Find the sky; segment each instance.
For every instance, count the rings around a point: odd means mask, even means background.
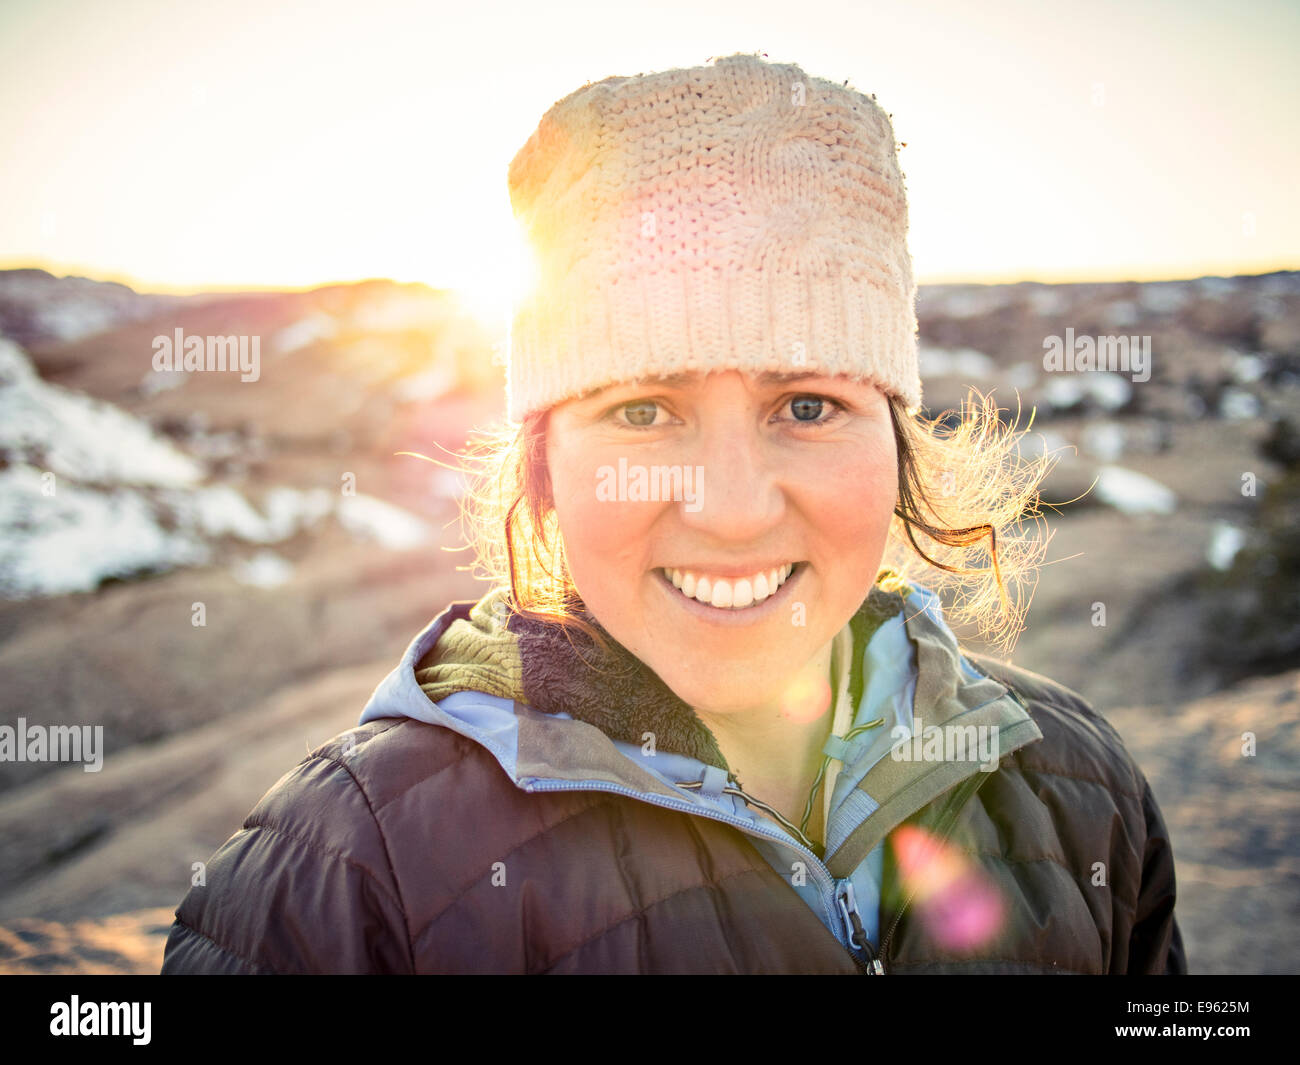
[[[0,269],[32,265],[161,291],[303,287],[378,276],[455,289],[487,316],[503,314],[528,273],[506,187],[507,166],[551,104],[590,80],[704,63],[712,57],[753,51],[871,94],[893,117],[912,218],[909,241],[918,282],[1146,280],[1263,272],[1300,266],[1300,4],[1293,0],[1068,2],[660,0],[654,3],[336,0],[0,0]]]

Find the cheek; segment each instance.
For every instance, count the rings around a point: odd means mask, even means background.
[[[593,607],[602,596],[617,595],[620,588],[631,589],[629,580],[644,568],[643,556],[647,539],[646,534],[655,512],[655,505],[624,502],[602,498],[597,489],[602,482],[602,466],[614,466],[616,460],[607,461],[600,456],[576,455],[558,449],[550,453],[550,470],[556,513],[571,575],[582,597]]]
[[[858,561],[867,560],[873,565],[877,560],[869,556],[882,552],[897,501],[897,471],[896,456],[892,446],[878,445],[845,453],[841,456],[827,456],[804,493],[805,506],[812,526],[835,551]]]

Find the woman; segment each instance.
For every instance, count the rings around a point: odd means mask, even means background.
[[[511,198],[537,250],[540,282],[514,320],[508,389],[515,434],[489,458],[474,539],[496,585],[478,604],[452,604],[413,640],[351,730],[319,748],[267,793],[179,907],[162,972],[1184,972],[1170,843],[1151,791],[1112,728],[1077,695],[1044,678],[961,651],[933,590],[907,573],[924,563],[930,585],[955,582],[964,616],[1009,639],[1020,622],[1014,589],[1031,575],[1043,543],[1020,524],[1033,509],[1044,463],[1023,463],[991,403],[966,410],[957,432],[945,435],[913,416],[920,402],[905,195],[890,122],[872,98],[751,55],[735,55],[704,66],[589,84],[554,105],[510,167]]]

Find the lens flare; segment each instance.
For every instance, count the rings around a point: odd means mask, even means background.
[[[824,715],[830,707],[832,696],[830,685],[825,678],[801,678],[788,687],[783,694],[781,703],[783,716],[800,724],[810,722]]]
[[[1005,909],[1002,897],[987,875],[959,850],[943,843],[926,831],[914,826],[902,825],[892,834],[891,839],[905,892],[914,893],[913,903],[919,918],[932,938],[944,948],[960,952],[976,950],[986,945],[997,935],[1003,924]]]

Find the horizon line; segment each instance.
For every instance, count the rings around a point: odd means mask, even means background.
[[[32,257],[0,256],[0,272],[28,269],[40,270],[60,279],[73,278],[124,285],[139,294],[171,295],[301,293],[330,287],[382,282],[398,285],[418,284],[436,292],[453,294],[459,291],[455,285],[438,285],[427,280],[380,276],[322,279],[307,283],[237,283],[175,284],[151,281],[125,272],[103,271],[68,262]],[[1157,268],[1111,273],[1081,271],[1067,275],[1057,271],[1047,271],[1037,276],[1006,272],[979,276],[943,272],[916,277],[917,288],[944,285],[981,285],[990,287],[1023,284],[1057,285],[1186,282],[1209,278],[1252,277],[1299,271],[1300,265],[1262,264],[1206,265],[1197,272],[1174,274],[1175,268]]]

